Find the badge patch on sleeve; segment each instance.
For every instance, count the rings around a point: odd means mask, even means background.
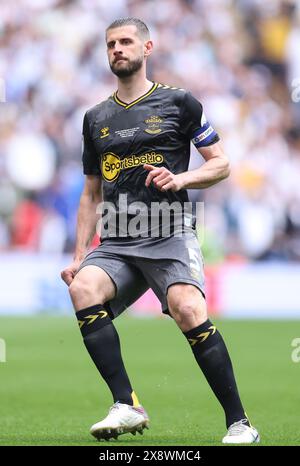
[[[192,140],[192,141],[196,148],[197,148],[209,145],[215,138],[217,135],[216,131],[213,129],[209,122],[206,122],[202,127],[202,128],[197,130],[194,134]]]

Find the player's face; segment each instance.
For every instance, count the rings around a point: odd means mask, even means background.
[[[112,72],[120,78],[130,76],[136,72],[142,67],[144,60],[144,43],[138,35],[136,31],[136,26],[132,25],[128,25],[119,28],[115,28],[107,31],[106,41],[107,45],[107,50],[110,68],[111,68]]]

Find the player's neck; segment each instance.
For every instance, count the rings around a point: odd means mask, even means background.
[[[145,75],[141,76],[137,74],[135,74],[127,78],[118,79],[118,87],[117,94],[119,99],[123,102],[128,103],[132,102],[148,92],[151,88],[153,86],[153,82],[147,79]]]

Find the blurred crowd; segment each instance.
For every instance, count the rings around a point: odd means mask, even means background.
[[[230,157],[232,171],[229,179],[210,189],[190,192],[191,200],[205,202],[205,235],[204,250],[207,260],[213,262],[225,258],[232,259],[300,261],[300,35],[300,5],[295,0],[115,0],[21,0],[0,3],[0,250],[20,250],[59,253],[72,251],[74,247],[77,205],[83,184],[81,161],[81,135],[83,115],[88,108],[107,98],[115,88],[116,82],[107,63],[104,30],[113,20],[120,17],[135,16],[146,21],[156,48],[148,63],[149,79],[189,90],[202,102],[208,118],[219,132],[226,154]],[[198,167],[203,162],[194,148],[190,168]]]

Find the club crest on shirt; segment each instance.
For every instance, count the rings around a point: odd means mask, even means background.
[[[100,130],[101,135],[100,138],[105,138],[103,137],[109,136],[109,127],[105,127]]]
[[[156,115],[151,116],[145,120],[147,127],[144,131],[149,134],[157,134],[161,132],[162,130],[160,127],[160,126],[163,121],[163,119]]]

